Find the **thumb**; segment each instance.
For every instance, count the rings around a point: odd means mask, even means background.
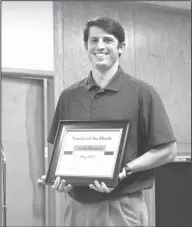
[[[41,178],[43,180],[47,179],[46,178],[46,175],[42,175]]]
[[[119,179],[121,180],[126,177],[126,171],[124,167],[123,166],[122,172],[119,173]]]

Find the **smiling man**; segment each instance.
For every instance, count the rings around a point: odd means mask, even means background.
[[[117,70],[119,66],[119,58],[125,45],[124,40],[124,34],[123,28],[119,27],[121,28],[123,33],[117,34],[119,38],[115,37],[111,32],[110,34],[110,30],[114,26],[109,27],[109,25],[105,23],[102,24],[102,21],[100,21],[102,28],[95,26],[91,26],[89,30],[85,30],[84,35],[84,42],[85,48],[88,52],[89,59],[91,62],[93,67],[92,68],[92,74],[96,83],[100,85],[101,88],[104,88],[108,83],[117,71]],[[105,28],[107,31],[107,28],[109,33],[105,32]],[[89,22],[89,27],[91,24],[91,22]]]
[[[84,32],[84,44],[90,60],[92,68],[88,77],[78,82],[64,90],[59,99],[54,116],[48,139],[50,143],[54,142],[59,120],[129,120],[131,125],[129,131],[128,140],[122,165],[122,170],[119,176],[119,185],[115,188],[108,188],[104,182],[99,182],[96,180],[88,187],[73,186],[58,177],[52,187],[59,192],[65,192],[65,204],[63,226],[148,226],[148,216],[146,204],[143,194],[143,190],[153,187],[154,177],[154,168],[172,161],[176,154],[176,141],[168,118],[162,102],[159,96],[153,87],[125,73],[120,66],[120,57],[125,47],[125,33],[123,28],[118,21],[108,17],[100,17],[87,22]]]

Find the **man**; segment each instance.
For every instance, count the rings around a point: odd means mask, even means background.
[[[90,60],[92,67],[91,71],[88,77],[76,83],[63,91],[59,99],[48,138],[49,143],[54,143],[57,127],[60,120],[115,120],[128,119],[130,122],[130,126],[127,145],[122,166],[122,170],[119,176],[120,181],[116,188],[109,188],[102,182],[95,181],[88,187],[76,187],[72,185],[68,185],[63,179],[57,178],[52,186],[59,192],[65,192],[64,226],[148,226],[148,219],[146,205],[143,195],[143,190],[153,186],[154,176],[154,168],[172,161],[176,154],[176,141],[164,107],[160,98],[156,91],[149,85],[144,82],[134,78],[124,72],[120,66],[120,57],[125,46],[125,33],[123,28],[116,20],[106,17],[101,17],[87,22],[84,32],[84,44]]]

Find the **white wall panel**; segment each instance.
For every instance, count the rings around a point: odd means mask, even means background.
[[[52,1],[3,1],[2,4],[2,64],[3,67],[19,68],[28,69],[49,70],[53,70],[53,14],[53,5]]]

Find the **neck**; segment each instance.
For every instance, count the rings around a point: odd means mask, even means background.
[[[116,61],[116,62],[111,68],[106,71],[99,71],[98,69],[94,68],[92,70],[92,75],[97,84],[102,88],[104,88],[109,82],[113,76],[114,76],[118,69],[119,63],[119,61]]]

